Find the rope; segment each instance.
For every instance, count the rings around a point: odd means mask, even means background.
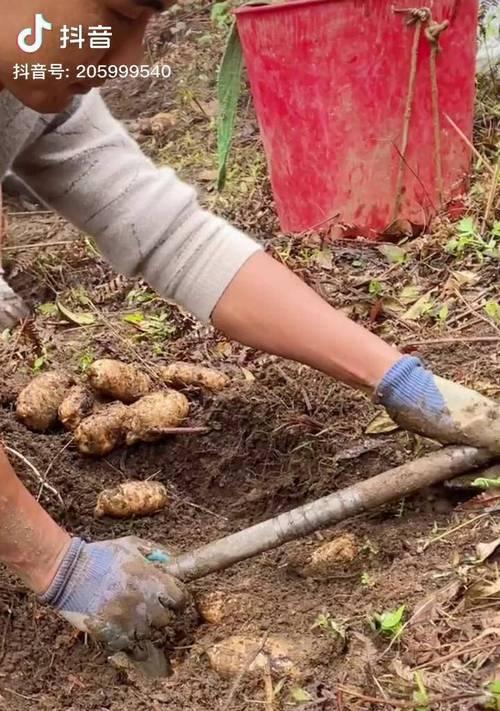
[[[437,57],[440,51],[439,40],[441,33],[448,28],[449,22],[446,20],[441,23],[432,22],[425,28],[425,34],[431,45],[430,65],[431,87],[432,106],[434,135],[434,155],[436,182],[438,197],[438,202],[440,209],[443,205],[444,191],[442,168],[441,135],[441,129],[439,107],[439,94],[437,74]]]
[[[401,146],[399,150],[400,159],[396,184],[396,191],[393,215],[393,223],[399,216],[404,190],[404,181],[407,163],[406,159],[416,86],[418,63],[418,54],[422,31],[425,27],[425,36],[431,45],[430,62],[431,90],[434,137],[434,159],[436,179],[436,186],[439,202],[439,207],[442,207],[444,190],[442,170],[441,139],[441,131],[439,109],[439,97],[437,73],[437,57],[440,51],[439,41],[441,33],[450,25],[448,20],[438,23],[433,21],[431,11],[428,7],[404,9],[394,8],[394,12],[406,15],[406,25],[415,27],[411,53],[410,69],[401,140]]]

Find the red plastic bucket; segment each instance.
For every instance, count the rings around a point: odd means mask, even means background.
[[[334,221],[355,227],[357,232],[376,239],[398,216],[416,225],[426,224],[441,204],[439,186],[445,203],[464,191],[471,155],[466,143],[449,121],[446,114],[468,138],[472,136],[478,0],[426,0],[434,22],[450,21],[439,37],[440,50],[436,60],[438,95],[433,101],[431,73],[431,45],[422,22],[418,51],[414,54],[416,24],[406,24],[409,14],[393,11],[415,7],[415,0],[297,0],[278,4],[241,7],[235,14],[282,230],[299,233]],[[407,147],[402,158],[402,138],[409,92],[412,56],[417,59]],[[436,147],[436,129],[442,146],[438,156]]]

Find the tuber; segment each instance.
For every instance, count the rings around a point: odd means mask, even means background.
[[[159,373],[160,377],[166,384],[174,387],[193,386],[203,387],[214,392],[219,391],[228,385],[229,379],[226,375],[216,370],[199,365],[182,362],[176,362],[164,367],[160,368]]]
[[[168,498],[166,489],[164,485],[155,481],[128,481],[116,487],[104,490],[99,494],[94,512],[96,517],[101,517],[106,515],[117,518],[125,518],[133,516],[143,516],[157,512],[165,507]]]
[[[35,378],[22,390],[17,399],[16,412],[18,418],[31,429],[41,432],[48,430],[57,421],[58,409],[64,399],[67,392],[73,383],[73,377],[68,373],[51,371],[40,375]]]
[[[303,636],[292,638],[279,635],[270,635],[263,643],[262,638],[239,636],[235,635],[215,644],[207,649],[207,655],[212,668],[224,679],[235,677],[246,672],[250,673],[260,671],[269,667],[273,675],[280,677],[289,676],[297,678],[303,675],[305,667],[320,646],[315,638]]]
[[[151,380],[148,375],[140,370],[136,366],[111,359],[101,359],[94,362],[88,369],[88,377],[91,387],[99,394],[128,403],[134,402],[148,393],[151,388]]]
[[[59,407],[58,412],[59,419],[64,426],[70,430],[74,430],[84,418],[91,414],[94,404],[94,398],[91,392],[85,387],[81,385],[74,385],[68,392]]]
[[[189,410],[189,404],[187,398],[181,393],[171,390],[157,392],[147,395],[128,407],[128,415],[125,422],[126,436],[126,443],[129,445],[139,441],[148,442],[153,442],[164,436],[169,429],[179,426],[187,415]]]
[[[95,414],[83,419],[74,432],[74,437],[76,445],[79,451],[84,454],[102,456],[109,453],[119,444],[123,441],[124,433],[124,422],[127,418],[128,408],[121,403],[113,403],[103,407]]]
[[[228,594],[218,590],[200,593],[195,596],[195,605],[198,613],[204,622],[212,624],[219,624],[228,619],[232,620],[250,617],[255,611],[251,600],[248,595],[241,593]]]

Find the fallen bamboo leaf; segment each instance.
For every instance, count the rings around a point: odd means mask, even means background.
[[[408,285],[401,290],[398,297],[400,302],[405,305],[409,305],[414,303],[421,297],[422,293],[421,288],[415,285]]]
[[[370,421],[365,429],[365,434],[379,434],[391,432],[399,429],[399,425],[393,421],[385,410],[384,410],[379,413]]]
[[[402,318],[409,321],[418,319],[428,311],[432,307],[433,303],[431,296],[433,290],[431,290],[422,296],[403,314]]]
[[[397,245],[388,243],[386,244],[382,244],[377,247],[379,251],[389,262],[403,264],[407,259],[407,254],[405,250]]]
[[[57,307],[61,315],[67,320],[77,325],[82,326],[88,326],[94,324],[96,320],[95,316],[91,313],[87,312],[74,312],[67,307],[63,305],[60,301],[56,301]]]
[[[478,557],[475,563],[477,564],[481,564],[494,554],[500,545],[500,538],[493,541],[485,543],[478,543],[476,547],[476,552]]]
[[[293,687],[290,692],[291,697],[297,704],[301,704],[310,702],[313,698],[311,694],[306,690],[302,688],[298,687]]]

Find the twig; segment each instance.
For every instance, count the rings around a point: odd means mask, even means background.
[[[205,513],[214,517],[218,518],[222,520],[228,521],[227,517],[220,514],[214,512],[200,505],[190,501],[182,497],[175,491],[171,485],[167,485],[171,491],[175,499],[184,504],[192,508],[200,510]]]
[[[500,169],[500,157],[495,166],[494,172],[487,201],[481,229],[481,235],[483,235],[486,229],[489,216],[495,197],[498,181]]]
[[[6,452],[18,458],[30,469],[42,486],[46,488],[53,494],[54,494],[63,507],[65,508],[64,502],[59,492],[53,486],[46,482],[38,470],[31,461],[26,458],[23,454],[12,448],[5,445],[4,444],[4,448]]]
[[[174,434],[204,434],[210,431],[210,427],[171,427],[167,428],[162,428],[160,433],[168,435]]]
[[[220,711],[227,711],[230,706],[238,688],[244,676],[252,664],[263,649],[269,636],[267,631],[257,649],[252,651],[242,669],[235,679],[233,683],[226,699]]]
[[[485,316],[484,316],[479,312],[471,307],[470,305],[460,292],[458,289],[454,289],[455,293],[461,301],[462,301],[469,311],[469,312],[486,323],[500,334],[500,329],[491,321]]]
[[[49,464],[43,475],[43,480],[45,481],[48,475],[52,469],[55,463],[66,449],[73,443],[75,437],[71,437],[67,443],[57,452],[49,463]]]
[[[397,708],[414,708],[414,703],[392,699],[385,699],[366,695],[354,689],[340,685],[336,685],[336,689],[348,696],[354,697],[372,704],[387,705]]]
[[[3,248],[2,252],[12,252],[23,251],[31,249],[39,249],[47,247],[60,246],[64,245],[75,244],[76,240],[62,240],[60,241],[51,241],[45,242],[31,243]]]
[[[420,549],[423,553],[430,545],[447,537],[453,533],[463,528],[490,514],[488,513],[482,513],[471,519],[469,519],[459,525],[454,527],[435,537],[427,541],[421,549]]]
[[[449,661],[464,653],[475,652],[480,652],[498,647],[500,645],[500,641],[498,640],[489,645],[478,645],[474,647],[463,645],[461,648],[441,657],[436,658],[415,668],[418,670],[438,666],[447,661]]]
[[[482,336],[460,337],[451,337],[414,341],[410,341],[402,343],[401,346],[403,349],[411,347],[415,347],[438,344],[466,343],[469,342],[473,343],[490,342],[496,342],[500,341],[500,335],[498,336]]]
[[[480,162],[493,174],[494,170],[493,166],[489,162],[477,149],[469,139],[451,118],[447,113],[443,113],[445,117],[452,127],[462,139]]]
[[[273,711],[273,701],[274,695],[273,684],[271,674],[271,669],[269,657],[267,657],[265,666],[263,670],[264,685],[265,691],[265,707],[266,711]]]
[[[384,699],[365,695],[357,690],[339,685],[336,688],[346,694],[373,704],[384,705],[389,705],[396,708],[411,709],[415,708],[415,701],[405,701],[393,699]],[[466,692],[454,695],[440,695],[429,698],[429,707],[435,704],[443,702],[452,702],[467,699],[483,698],[484,692],[478,691],[476,692]]]

